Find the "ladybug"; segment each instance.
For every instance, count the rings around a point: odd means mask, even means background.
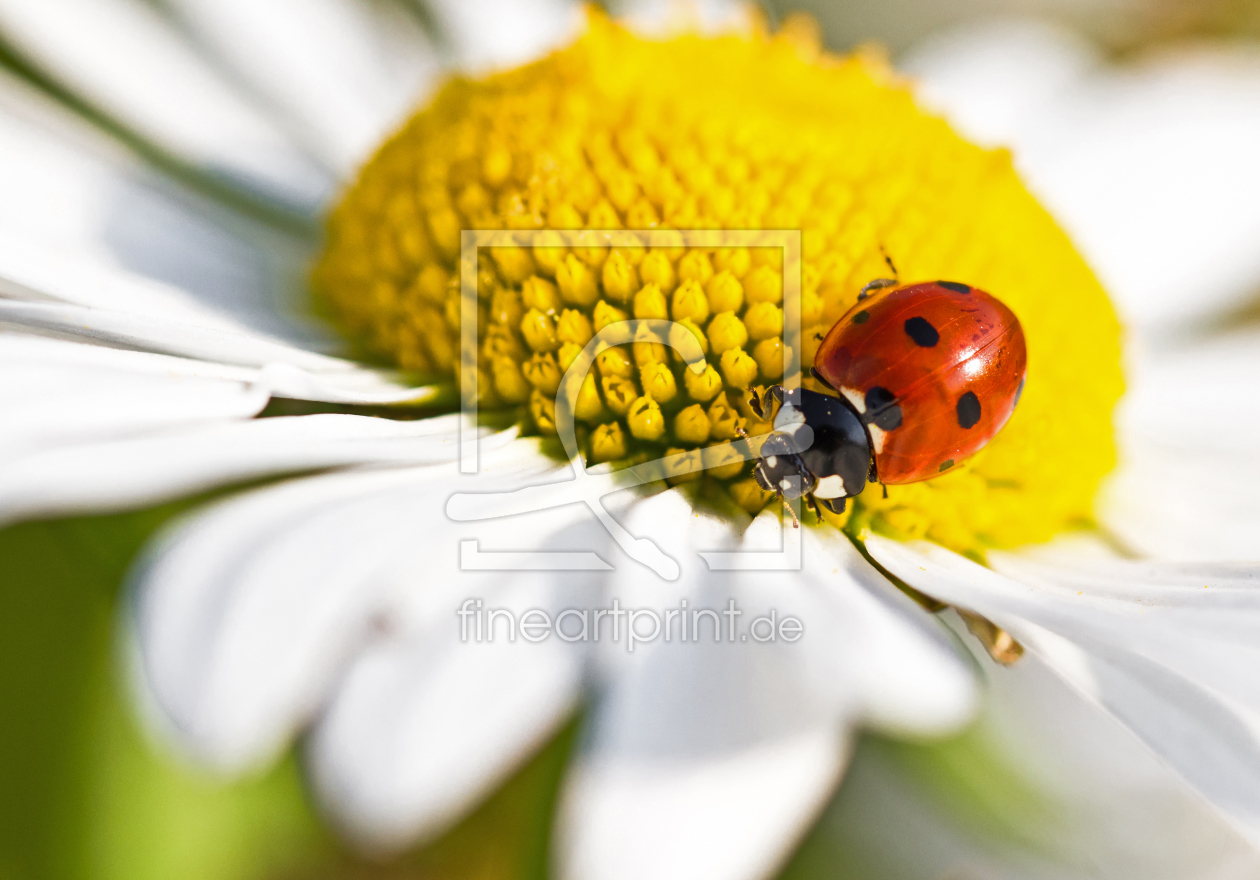
[[[758,417],[767,418],[771,402],[778,405],[773,430],[759,447],[755,476],[761,486],[787,499],[804,496],[811,506],[819,504],[836,513],[844,510],[846,498],[858,495],[868,482],[903,484],[925,480],[944,473],[984,447],[1010,419],[1022,391],[1026,372],[1026,342],[1015,313],[992,295],[962,282],[937,281],[900,285],[895,278],[874,280],[863,288],[857,304],[835,323],[820,344],[811,373],[835,395],[773,385],[764,399],[755,393],[749,403]]]

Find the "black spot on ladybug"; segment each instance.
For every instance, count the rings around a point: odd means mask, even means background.
[[[951,468],[954,464],[954,460],[950,459],[942,463],[939,467],[939,472],[943,472]]]
[[[855,324],[864,324],[869,318],[869,311],[863,310],[854,315],[852,322]]]
[[[960,397],[956,406],[957,419],[960,426],[965,429],[970,429],[981,419],[981,405],[976,395],[969,391]]]
[[[972,289],[969,285],[963,283],[950,281],[937,281],[938,286],[958,293],[965,294],[971,293]]]
[[[880,386],[874,386],[865,393],[865,404],[866,408],[865,419],[868,424],[872,424],[886,431],[894,430],[902,424],[902,412],[900,407],[896,402],[895,396],[887,389]]]
[[[1016,390],[1014,397],[1013,406],[1018,404],[1025,384],[1026,376],[1021,378],[1021,380]]]
[[[939,341],[940,337],[938,332],[924,317],[916,316],[907,320],[904,325],[905,331],[918,346],[925,347],[934,347]]]

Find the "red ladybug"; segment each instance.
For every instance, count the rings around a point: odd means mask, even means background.
[[[990,294],[960,282],[940,281],[898,286],[894,280],[880,279],[864,287],[858,303],[833,326],[819,347],[811,373],[838,394],[834,396],[773,386],[767,394],[781,405],[775,418],[775,430],[762,442],[755,474],[761,486],[786,498],[805,496],[837,512],[844,510],[844,498],[858,495],[869,481],[892,485],[926,480],[949,470],[987,444],[1009,420],[1022,391],[1026,370],[1026,343],[1020,323],[1011,310]],[[766,415],[765,403],[755,395],[751,403],[758,415]]]

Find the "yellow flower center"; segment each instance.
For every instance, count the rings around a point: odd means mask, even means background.
[[[1112,411],[1122,389],[1118,322],[1104,292],[1060,229],[1020,184],[1006,152],[980,150],[916,107],[910,93],[875,58],[830,58],[798,35],[761,33],[648,41],[594,14],[586,34],[569,48],[525,67],[479,80],[455,79],[381,148],[332,214],[316,284],[345,330],[406,369],[451,377],[459,360],[461,230],[757,229],[802,231],[801,362],[808,369],[820,339],[871,278],[886,274],[879,246],[893,255],[904,281],[956,278],[996,294],[1019,316],[1030,352],[1027,386],[1011,422],[983,452],[930,482],[865,490],[838,524],[928,537],[963,551],[1041,540],[1088,518],[1097,484],[1113,465]],[[687,450],[709,467],[702,476],[751,511],[770,501],[728,446],[741,428],[757,432],[746,389],[783,379],[784,319],[782,250],[767,248],[608,247],[592,235],[589,245],[491,248],[478,277],[480,406],[513,406],[542,435],[555,432],[555,397],[566,369],[600,329],[628,318],[668,319],[683,324],[699,341],[708,365],[697,373],[652,337],[600,352],[573,403],[581,448],[589,462],[639,460]]]

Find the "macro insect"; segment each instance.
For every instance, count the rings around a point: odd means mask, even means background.
[[[895,277],[876,279],[862,288],[858,303],[835,323],[819,345],[811,373],[835,395],[775,385],[750,399],[752,410],[762,419],[774,412],[774,427],[759,447],[755,473],[759,485],[786,500],[801,497],[817,511],[817,504],[837,513],[870,482],[901,484],[929,479],[950,470],[990,442],[1010,419],[1023,389],[1027,360],[1024,333],[1015,314],[995,297],[971,285],[947,280],[900,285]],[[896,267],[884,256],[896,277]]]

